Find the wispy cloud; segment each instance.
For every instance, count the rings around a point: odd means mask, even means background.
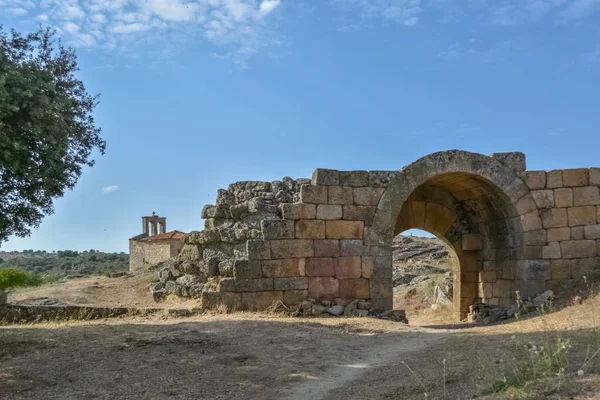
[[[418,24],[419,20],[419,15],[422,11],[421,4],[421,0],[379,0],[375,1],[367,0],[330,0],[332,4],[349,14],[354,15],[363,20],[377,20],[397,22],[407,26],[413,26]],[[360,25],[355,23],[350,23],[346,26],[355,28]],[[339,30],[355,30],[349,29],[339,28]]]
[[[15,16],[38,21],[56,28],[69,44],[79,47],[128,53],[139,48],[138,44],[150,43],[154,46],[161,40],[166,48],[172,44],[171,36],[183,33],[190,36],[198,36],[219,47],[228,47],[244,57],[249,57],[262,48],[274,44],[269,35],[269,21],[275,12],[281,5],[281,0],[91,0],[84,2],[73,0],[1,0],[0,5],[0,13],[5,11]]]
[[[110,193],[114,192],[118,190],[119,186],[115,185],[111,185],[109,186],[103,187],[102,190],[103,193]]]

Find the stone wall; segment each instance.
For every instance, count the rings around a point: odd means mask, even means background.
[[[345,304],[353,300],[367,300],[374,309],[389,309],[392,305],[392,238],[406,229],[420,228],[435,234],[454,249],[454,306],[457,317],[463,318],[472,304],[479,302],[508,307],[515,301],[517,291],[524,297],[534,296],[561,283],[578,279],[600,267],[600,219],[599,168],[552,171],[525,171],[525,156],[520,153],[504,153],[488,156],[460,151],[448,151],[427,156],[398,171],[344,171],[317,169],[311,179],[286,179],[274,182],[237,182],[218,192],[217,204],[204,207],[205,230],[186,235],[185,244],[178,258],[162,268],[156,291],[201,298],[204,307],[224,303],[232,307],[251,309],[264,308],[279,300],[290,306],[309,299]]]
[[[183,246],[183,242],[179,240],[165,240],[158,242],[151,242],[139,241],[133,239],[129,241],[130,267],[130,271],[140,270],[169,259],[169,258],[176,257]]]

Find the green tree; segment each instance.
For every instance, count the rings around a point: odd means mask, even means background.
[[[7,34],[0,25],[0,244],[13,234],[22,237],[29,236],[32,227],[38,227],[43,217],[54,212],[53,201],[75,186],[84,166],[93,166],[92,151],[96,149],[104,155],[106,142],[100,138],[101,129],[96,126],[92,113],[97,104],[98,96],[89,96],[82,82],[74,74],[79,70],[75,51],[71,48],[65,48],[57,38],[54,30],[40,28],[37,32],[23,35],[13,30]]]

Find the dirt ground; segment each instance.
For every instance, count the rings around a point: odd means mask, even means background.
[[[298,399],[420,399],[517,398],[587,399],[600,398],[599,371],[595,362],[583,367],[584,374],[561,384],[557,389],[534,390],[530,397],[523,397],[526,391],[513,396],[509,390],[497,395],[489,395],[487,383],[489,376],[501,373],[513,348],[544,338],[543,332],[571,337],[574,343],[589,343],[588,339],[598,334],[600,299],[596,299],[547,315],[517,322],[485,327],[439,324],[444,318],[442,313],[423,314],[409,325],[373,319],[317,318],[313,319],[283,318],[255,313],[214,314],[177,319],[159,315],[135,318],[129,317],[87,322],[78,321],[56,324],[13,325],[0,327],[0,399]],[[571,354],[575,371],[585,358],[580,349]]]

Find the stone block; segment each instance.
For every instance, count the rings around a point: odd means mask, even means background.
[[[597,214],[596,207],[592,206],[582,206],[580,207],[572,207],[568,208],[568,216],[569,226],[587,225],[591,225],[596,224]]]
[[[480,234],[464,234],[462,238],[462,250],[469,251],[479,250],[483,249],[483,236]]]
[[[328,203],[327,202],[328,191],[326,186],[302,185],[300,192],[300,201],[303,203],[324,204]]]
[[[294,239],[292,240],[271,240],[271,255],[272,259],[298,258],[313,257],[314,253],[313,241],[308,239]]]
[[[478,297],[483,298],[489,299],[489,298],[493,297],[493,284],[491,283],[480,283],[478,286]]]
[[[341,205],[332,205],[320,204],[317,206],[316,215],[317,219],[322,220],[337,220],[342,219],[343,213],[343,209]]]
[[[375,299],[387,298],[391,299],[393,295],[393,285],[391,280],[385,280],[369,279],[369,295],[372,300]]]
[[[369,255],[369,246],[365,246],[362,240],[340,240],[340,256],[356,256]]]
[[[277,239],[294,239],[294,220],[261,220],[261,228],[264,240]]]
[[[589,277],[592,273],[600,271],[600,258],[596,257],[586,258],[575,259],[571,260],[571,268],[572,278],[579,280],[584,278],[582,277]]]
[[[550,189],[559,188],[563,187],[562,176],[562,170],[550,170],[552,171],[547,172],[547,178],[546,187]]]
[[[360,278],[362,273],[361,256],[348,256],[346,257],[339,257],[334,259],[335,276],[339,279]]]
[[[309,277],[308,290],[308,294],[309,298],[318,299],[330,299],[334,298],[339,297],[339,284],[337,279],[330,277]]]
[[[550,279],[550,260],[518,260],[516,264],[517,272],[517,279],[528,280],[535,280]]]
[[[302,203],[292,204],[285,203],[280,205],[283,219],[288,219],[294,220],[305,219],[315,219],[316,215],[316,210],[317,206],[314,204],[300,204]]]
[[[242,309],[252,311],[259,310],[264,310],[271,306],[274,303],[278,301],[283,301],[283,291],[264,291],[266,292],[246,293],[242,293]]]
[[[573,188],[558,188],[554,190],[554,198],[556,207],[572,207],[574,203],[573,202]]]
[[[533,211],[537,209],[537,208],[536,204],[532,195],[529,194],[524,196],[516,202],[515,207],[516,210],[519,215],[523,215]]]
[[[301,258],[292,258],[288,259],[266,260],[262,261],[262,274],[266,277],[290,277],[305,276],[305,259]]]
[[[363,239],[363,234],[364,222],[360,221],[346,221],[338,220],[336,221],[326,221],[326,237],[329,239]]]
[[[312,185],[328,185],[326,186],[335,185],[339,185],[339,171],[337,170],[317,168],[313,173],[311,181]]]
[[[373,278],[377,280],[388,280],[392,281],[392,275],[393,271],[392,266],[392,256],[378,256],[374,258],[373,273]]]
[[[546,185],[546,171],[527,171],[525,175],[525,182],[528,188],[532,190],[539,189],[544,189]]]
[[[540,210],[539,213],[541,218],[542,224],[544,228],[549,228],[564,227],[568,226],[568,222],[567,209],[561,208],[551,209]]]
[[[392,250],[391,246],[370,246],[370,255],[373,256],[391,256],[392,254]]]
[[[353,188],[353,200],[355,205],[372,206],[376,206],[386,188],[364,187],[366,188]]]
[[[369,175],[367,171],[356,170],[358,171],[340,171],[339,176],[339,184],[343,186],[358,187],[363,187],[369,185]]]
[[[340,297],[344,298],[353,299],[369,299],[369,281],[366,279],[339,279],[339,292]]]
[[[521,152],[508,152],[504,153],[495,153],[490,156],[497,160],[516,172],[526,171],[526,167],[525,154]]]
[[[246,244],[247,248],[246,248],[249,259],[257,259],[261,260],[270,259],[271,257],[270,241],[260,240],[249,240]]]
[[[321,220],[297,220],[295,227],[295,234],[296,238],[301,239],[325,239],[325,222]]]
[[[361,267],[362,271],[361,276],[364,278],[368,278],[370,279],[373,275],[374,269],[375,257],[371,256],[365,256],[361,257]]]
[[[264,291],[273,290],[273,279],[268,278],[252,279],[223,278],[219,280],[218,287],[218,292],[257,292]]]
[[[343,220],[365,221],[367,225],[371,224],[376,211],[376,206],[365,206],[347,205],[343,205]]]
[[[555,200],[554,199],[554,191],[550,189],[546,189],[544,190],[535,190],[531,191],[532,196],[538,208],[550,208],[554,207]]]
[[[314,240],[315,257],[338,257],[340,254],[340,249],[339,240]]]
[[[353,204],[353,188],[346,186],[328,186],[328,203],[336,205],[349,205]]]
[[[584,227],[582,226],[571,227],[570,237],[571,235],[571,240],[583,240],[584,238]]]
[[[566,279],[571,279],[571,261],[564,259],[559,259],[555,260],[551,260],[550,263],[551,275],[551,279],[555,280]]]
[[[376,170],[372,171],[369,171],[369,186],[377,188],[386,188],[391,181],[396,175],[397,171],[391,171]]]
[[[239,310],[241,307],[241,293],[225,292],[203,292],[201,295],[201,307],[208,309],[214,308],[220,306],[226,306],[230,310]]]
[[[585,226],[583,227],[584,231],[584,238],[587,239],[600,239],[600,224],[595,224],[597,225],[591,225]]]
[[[292,290],[304,290],[308,289],[308,278],[304,277],[287,277],[283,278],[273,278],[274,284],[274,290],[283,290],[287,291]]]
[[[518,258],[521,259],[541,259],[542,257],[542,252],[543,246],[523,246],[517,250]]]
[[[516,261],[512,260],[508,263],[502,266],[502,273],[501,277],[506,280],[510,280],[514,279],[515,273],[514,274],[515,265]]]
[[[233,260],[233,276],[237,279],[257,279],[262,277],[261,260]]]
[[[589,184],[591,185],[600,186],[600,168],[590,168],[589,171]]]
[[[551,228],[547,230],[547,238],[548,242],[560,241],[564,241],[572,239],[571,238],[570,231],[571,233],[571,228],[567,227],[563,227],[561,228]]]
[[[547,232],[544,228],[532,231],[524,232],[523,235],[524,244],[527,246],[542,246],[546,244],[548,240],[547,237]],[[560,228],[551,228],[554,229],[562,229]],[[568,228],[562,228],[565,229],[570,229]]]
[[[523,299],[533,298],[542,293],[546,290],[546,280],[532,280],[528,281],[519,281],[515,282],[515,292],[517,289],[522,300]]]
[[[559,242],[551,242],[547,244],[549,245],[543,247],[542,252],[542,258],[545,259],[560,259],[561,257],[561,250]]]
[[[600,204],[600,189],[596,186],[586,186],[584,187],[576,187],[572,189],[573,195],[574,206],[594,206]]]
[[[542,222],[539,215],[537,210],[534,211],[530,212],[520,216],[522,227],[525,232],[533,230],[542,229]]]
[[[224,219],[228,217],[229,212],[229,208],[224,206],[204,205],[201,215],[201,218],[206,219],[212,218],[217,219]]]
[[[595,257],[597,254],[597,246],[595,240],[572,240],[570,241],[565,241],[560,243],[561,247],[562,257],[565,258],[582,258]]]
[[[563,187],[572,187],[589,186],[589,170],[584,168],[580,168],[578,169],[564,169],[562,175],[563,179]]]
[[[283,291],[283,302],[288,306],[294,305],[300,303],[308,298],[308,291],[306,290],[291,290],[287,291]]]
[[[305,267],[306,275],[310,276],[323,277],[331,277],[335,276],[335,271],[334,267],[333,258],[329,257],[316,257],[306,259]]]

